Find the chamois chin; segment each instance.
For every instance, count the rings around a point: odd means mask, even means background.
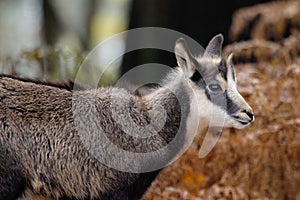
[[[235,71],[230,56],[226,59],[221,56],[223,36],[218,34],[209,43],[203,55],[196,57],[192,56],[184,40],[179,38],[175,45],[175,51],[178,67],[166,77],[161,87],[143,96],[133,94],[125,89],[117,88],[106,88],[75,90],[70,89],[69,85],[64,86],[42,83],[20,79],[14,77],[0,76],[0,200],[12,200],[20,198],[30,198],[36,195],[57,199],[135,199],[139,198],[155,177],[158,171],[146,173],[133,173],[120,171],[105,165],[92,155],[89,150],[98,150],[97,142],[100,130],[108,138],[111,143],[128,152],[141,153],[156,151],[164,147],[168,149],[155,158],[145,163],[133,162],[132,166],[137,165],[144,168],[149,162],[154,165],[160,162],[167,163],[177,155],[178,151],[167,147],[179,134],[179,150],[183,144],[186,137],[209,126],[243,128],[251,123],[254,119],[253,111],[238,92]],[[81,135],[86,135],[96,139],[87,145],[83,144]],[[159,120],[154,120],[162,116],[161,110],[155,108],[162,108],[164,112],[164,124]],[[136,137],[145,130],[155,133],[140,137]],[[90,118],[90,112],[94,114],[94,118]],[[113,159],[117,155],[111,155]]]

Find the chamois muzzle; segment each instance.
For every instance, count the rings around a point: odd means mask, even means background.
[[[246,111],[248,110],[243,110],[239,112],[234,115],[231,116],[238,122],[243,125],[248,125],[252,122],[254,121],[254,115],[252,110]]]

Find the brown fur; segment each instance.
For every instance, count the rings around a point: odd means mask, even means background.
[[[107,130],[106,134],[112,142],[126,150],[137,152],[143,152],[158,149],[169,142],[177,132],[178,126],[178,111],[172,110],[174,117],[169,119],[169,123],[173,123],[173,127],[166,127],[158,135],[150,137],[143,141],[126,135],[116,124],[110,113],[112,112],[111,103],[111,97],[114,93],[117,103],[123,104],[123,95],[128,96],[132,99],[133,105],[130,112],[139,124],[148,124],[147,117],[148,106],[152,107],[152,102],[146,102],[140,97],[132,95],[125,90],[112,88],[82,91],[71,91],[57,87],[29,82],[7,77],[0,77],[0,143],[2,149],[12,155],[4,159],[14,159],[16,171],[25,179],[26,187],[31,189],[33,193],[40,194],[55,198],[67,197],[97,199],[105,196],[112,192],[130,185],[138,178],[137,174],[126,173],[111,169],[97,161],[86,149],[77,133],[74,123],[72,108],[72,95],[77,96],[82,103],[78,114],[87,113],[91,102],[96,102],[96,108],[100,115],[97,119],[97,123],[91,120],[91,124],[99,127],[87,127],[86,131],[92,134],[94,130],[102,129]],[[161,94],[166,98],[156,97],[170,100],[168,91]],[[78,123],[86,123],[90,119],[83,115],[83,120]],[[16,192],[13,187],[8,185],[7,191]],[[3,179],[13,174],[3,174]],[[6,187],[2,185],[0,189],[0,193]],[[168,102],[161,102],[166,107]],[[12,166],[1,166],[6,169]],[[176,105],[175,97],[172,105]],[[158,98],[153,100],[157,102]],[[84,124],[78,125],[84,127]]]

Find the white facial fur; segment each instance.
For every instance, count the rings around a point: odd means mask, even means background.
[[[192,122],[191,123],[197,122],[206,123],[211,127],[228,127],[243,128],[248,125],[254,120],[253,113],[251,108],[237,90],[237,86],[235,74],[232,63],[232,55],[229,56],[226,61],[221,57],[221,51],[223,39],[222,35],[217,35],[211,40],[206,49],[204,55],[196,58],[192,56],[184,40],[180,39],[176,42],[175,49],[177,62],[187,82],[191,89],[190,101],[191,111],[190,117]],[[209,89],[210,84],[217,84],[220,89],[216,92]],[[198,75],[194,76],[198,70]]]

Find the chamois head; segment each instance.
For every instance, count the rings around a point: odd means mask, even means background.
[[[210,126],[221,127],[229,127],[242,128],[250,124],[254,119],[253,111],[240,94],[237,89],[237,81],[235,72],[232,61],[232,54],[226,59],[223,58],[221,54],[223,40],[223,36],[219,34],[210,41],[203,55],[198,57],[192,56],[186,44],[185,40],[181,38],[177,40],[175,47],[175,51],[177,62],[184,75],[186,80],[192,88],[196,98],[195,102],[191,109],[195,106],[199,106],[200,111],[204,117],[206,116],[207,120],[211,120],[212,113],[208,113],[210,109],[217,118],[210,121]],[[223,119],[219,121],[217,119]]]

